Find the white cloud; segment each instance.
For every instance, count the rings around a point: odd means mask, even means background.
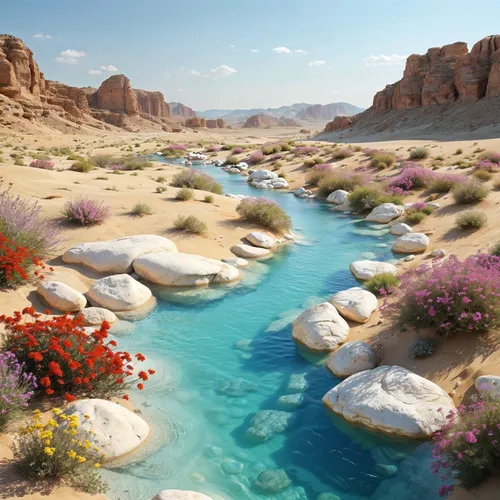
[[[196,76],[201,76],[201,73],[199,71],[193,70],[189,70],[188,73],[189,75]]]
[[[285,53],[287,54],[292,52],[289,48],[285,47],[281,46],[283,47],[276,47],[272,49],[275,53],[281,54]]]
[[[322,60],[315,60],[308,63],[309,66],[318,67],[322,66],[326,64],[326,61]]]
[[[100,66],[100,69],[109,72],[114,72],[118,71],[118,68],[113,65],[104,65]]]
[[[403,55],[395,55],[397,54],[389,55],[385,55],[381,54],[380,56],[375,56],[371,55],[363,59],[366,66],[394,65],[401,64],[406,60],[407,56]]]
[[[34,38],[41,39],[52,39],[53,37],[53,35],[42,33],[38,33],[34,35]]]
[[[236,46],[231,44],[230,47],[231,48],[235,48]]]
[[[62,51],[58,57],[56,57],[56,61],[61,63],[76,64],[78,63],[79,58],[86,56],[86,53],[82,51],[79,51],[71,49],[67,49],[67,50]]]
[[[102,74],[102,71],[98,69],[91,69],[87,72],[91,75],[98,75]]]
[[[256,53],[260,51],[257,49],[252,49],[251,52],[254,53]]]
[[[294,52],[297,53],[303,54],[307,54],[307,52],[301,49],[295,49]]]
[[[215,68],[211,69],[210,68],[210,73],[214,76],[219,76],[223,77],[226,76],[230,76],[236,73],[237,71],[233,68],[229,66],[225,65],[221,65]]]

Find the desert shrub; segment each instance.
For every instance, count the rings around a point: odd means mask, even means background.
[[[222,147],[220,146],[214,145],[216,146],[211,146],[206,149],[207,152],[217,152],[221,151]]]
[[[19,433],[12,447],[14,463],[24,477],[33,480],[37,480],[50,478],[63,481],[76,489],[91,494],[104,493],[107,489],[106,483],[101,479],[98,470],[105,456],[95,445],[93,436],[90,430],[85,428],[85,424],[79,421],[78,416],[63,412],[57,408],[52,408],[52,417],[47,423],[43,423],[42,416],[39,410],[35,410],[25,426],[21,426]]]
[[[375,276],[364,283],[366,289],[375,294],[386,295],[392,293],[399,284],[399,279],[394,274],[390,273],[380,273]]]
[[[318,184],[319,189],[318,192],[321,196],[326,198],[332,192],[340,189],[348,191],[353,191],[357,187],[364,184],[366,181],[361,175],[341,173],[332,173],[325,176]]]
[[[426,215],[425,213],[418,211],[410,211],[412,212],[407,212],[405,218],[406,222],[411,225],[415,225],[421,222],[425,219]]]
[[[459,155],[463,153],[463,149],[460,148],[456,149],[455,154],[455,155]]]
[[[495,256],[500,257],[500,242],[496,242],[498,243],[493,244],[489,250],[488,253],[491,255]]]
[[[396,298],[387,306],[400,316],[401,322],[414,326],[418,329],[435,328],[438,333],[448,335],[458,331],[469,332],[481,332],[495,329],[500,323],[500,257],[485,254],[478,254],[461,261],[454,255],[445,260],[428,265],[423,265],[416,269],[412,269],[399,276],[401,283],[395,294]]]
[[[432,171],[418,164],[411,162],[402,162],[402,170],[400,174],[390,180],[389,185],[391,187],[396,187],[406,191],[423,188],[428,186],[436,178],[436,174]]]
[[[152,163],[142,158],[129,158],[124,161],[123,166],[123,170],[130,171],[144,170],[144,169],[152,167]]]
[[[111,207],[105,204],[101,201],[91,199],[85,196],[80,197],[66,202],[61,211],[62,215],[70,222],[82,225],[97,225],[106,221],[111,215]]]
[[[91,161],[95,167],[101,168],[105,168],[109,165],[113,163],[114,163],[114,159],[112,155],[106,154],[102,154],[100,155],[96,155],[91,157]]]
[[[311,167],[315,165],[316,164],[314,159],[310,158],[306,158],[303,163],[307,167]]]
[[[70,168],[70,170],[77,172],[84,173],[86,173],[93,170],[95,168],[94,167],[90,160],[82,160],[74,163]]]
[[[292,145],[288,143],[282,143],[281,146],[281,150],[287,152],[291,151],[292,149]]]
[[[15,159],[14,164],[16,166],[25,166],[25,164],[21,157],[20,159],[19,157]]]
[[[156,192],[158,193],[162,193],[166,191],[167,189],[167,188],[162,186],[158,186],[157,188],[156,186]]]
[[[354,153],[349,149],[347,148],[342,148],[338,150],[336,150],[333,154],[333,159],[338,160],[346,159],[347,158],[352,157]]]
[[[107,166],[107,168],[115,173],[120,173],[124,170],[124,166],[120,164],[112,164]]]
[[[37,159],[39,160],[34,160],[30,163],[30,167],[48,170],[53,170],[55,164],[51,161],[46,159]]]
[[[247,160],[247,162],[254,165],[255,164],[261,163],[265,158],[265,156],[263,152],[261,151],[255,151],[257,152],[252,153]]]
[[[133,207],[131,211],[132,214],[138,216],[150,215],[154,213],[153,208],[149,204],[142,202],[137,202]]]
[[[19,363],[15,355],[11,352],[0,353],[0,431],[14,417],[18,416],[28,406],[28,402],[34,394],[37,384],[36,379],[33,374],[26,372],[24,363]]]
[[[240,164],[240,159],[236,156],[232,155],[226,159],[226,163],[230,165],[237,165],[239,162]]]
[[[412,358],[423,358],[431,356],[433,354],[435,346],[435,342],[431,339],[422,338],[416,340],[410,344],[409,349],[409,356]]]
[[[207,224],[195,216],[192,215],[186,216],[179,215],[174,221],[174,227],[179,230],[181,230],[191,234],[204,234],[207,230]]]
[[[479,159],[482,160],[488,160],[489,162],[496,163],[500,163],[500,154],[492,151],[484,151],[484,152],[480,154]]]
[[[493,173],[489,171],[478,169],[480,170],[475,170],[472,175],[473,177],[481,182],[487,182],[492,179],[493,175]]]
[[[500,166],[497,162],[493,162],[489,160],[481,160],[475,164],[474,169],[477,171],[483,171],[490,172],[495,173],[493,172],[498,172],[500,168]]]
[[[443,155],[438,155],[433,158],[437,161],[444,161],[445,159]]]
[[[240,147],[237,147],[233,148],[231,152],[233,153],[231,154],[235,154],[234,155],[243,153],[244,149]]]
[[[455,225],[458,229],[467,230],[475,230],[479,229],[483,227],[487,224],[487,216],[485,213],[478,210],[470,210],[465,212],[458,215],[455,220]]]
[[[499,465],[500,447],[500,402],[488,396],[486,391],[486,396],[466,406],[462,405],[458,407],[458,412],[447,415],[447,423],[441,431],[435,434],[433,456],[432,472],[441,477],[443,481],[448,480],[456,481],[458,486],[469,489],[483,482],[489,477],[496,474]],[[444,485],[439,488],[439,496],[448,496],[454,487]]]
[[[243,220],[251,222],[275,232],[284,232],[289,230],[291,226],[291,219],[278,204],[265,198],[246,198],[241,200],[236,209],[237,212]]]
[[[36,391],[47,396],[64,396],[67,401],[72,401],[79,397],[107,397],[123,395],[133,384],[141,380],[137,385],[139,389],[143,388],[142,381],[148,380],[148,373],[141,371],[135,375],[135,368],[132,364],[133,358],[129,353],[115,350],[116,340],[107,341],[109,325],[106,321],[90,335],[85,332],[82,320],[65,315],[44,319],[30,307],[9,317],[1,316],[0,322],[6,329],[1,341],[2,350],[14,352],[19,363],[24,363],[27,371],[35,376],[38,384]],[[141,354],[135,354],[136,360],[142,362],[146,358]],[[150,370],[149,375],[155,374]]]
[[[312,170],[307,173],[305,178],[307,183],[312,185],[317,186],[322,179],[326,176],[332,173],[334,169],[330,164],[321,164],[313,166]]]
[[[282,154],[276,154],[272,156],[271,161],[276,162],[281,159],[282,159],[284,155]]]
[[[416,147],[410,151],[409,158],[411,160],[422,160],[427,158],[431,155],[430,154],[429,150],[425,147]]]
[[[31,155],[34,160],[49,160],[51,159],[49,155],[42,153],[36,153],[32,155]]]
[[[436,177],[430,181],[429,188],[431,192],[436,193],[446,193],[452,190],[456,186],[467,182],[467,177],[461,175],[455,174],[441,174]]]
[[[156,178],[156,182],[158,183],[162,183],[166,182],[167,178],[164,176],[159,176]]]
[[[272,145],[266,145],[261,148],[262,153],[267,156],[275,152],[274,150],[274,146]]]
[[[294,155],[298,157],[307,156],[309,156],[320,153],[320,149],[316,147],[310,146],[297,146],[293,151]]]
[[[209,203],[214,203],[214,196],[212,195],[206,195],[204,198],[204,202]]]
[[[80,161],[85,159],[83,157],[73,153],[67,156],[67,160],[74,161]]]
[[[479,202],[487,197],[490,191],[489,188],[480,182],[476,181],[470,181],[457,186],[453,190],[453,194],[456,204],[467,204]]]
[[[180,201],[188,201],[193,199],[194,197],[194,193],[193,189],[185,187],[183,187],[176,192],[175,199],[179,200]]]
[[[380,152],[372,156],[370,162],[370,166],[381,169],[392,166],[395,160],[395,156],[391,153]]]
[[[367,212],[373,210],[376,206],[381,205],[379,201],[381,194],[379,189],[369,186],[358,186],[349,194],[348,198],[350,209],[358,213],[362,213]]]
[[[175,187],[186,187],[194,189],[212,192],[216,194],[223,194],[223,189],[221,185],[215,181],[215,179],[207,174],[199,172],[193,169],[184,169],[172,178],[171,185]]]

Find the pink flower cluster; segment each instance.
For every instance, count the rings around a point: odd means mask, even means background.
[[[185,144],[171,144],[166,148],[172,150],[177,150],[184,151],[187,149],[187,145]]]
[[[124,166],[119,164],[112,164],[114,165],[110,165],[107,167],[109,170],[116,171],[120,171],[124,170]]]
[[[389,184],[389,188],[399,188],[405,191],[426,187],[431,181],[438,176],[435,172],[424,167],[414,162],[406,161],[401,163],[402,169],[400,174],[392,179]]]
[[[39,160],[34,160],[30,163],[30,167],[35,168],[49,170],[53,170],[54,164],[52,161],[44,159],[37,159]]]
[[[239,154],[243,153],[244,149],[240,147],[236,147],[232,149],[232,154]]]
[[[222,147],[223,146],[216,145],[208,147],[206,151],[209,152],[217,152],[221,151]]]
[[[101,201],[94,200],[83,196],[82,197],[72,200],[67,201],[63,207],[62,214],[71,222],[83,225],[93,225],[100,224],[110,217],[112,208]]]
[[[261,162],[265,159],[265,156],[263,152],[261,151],[257,151],[253,153],[248,157],[247,162],[251,164],[257,164]]]
[[[296,157],[297,156],[301,157],[302,156],[308,156],[316,154],[320,152],[320,149],[316,147],[310,146],[299,146],[301,147],[296,147],[293,151]]]
[[[482,170],[490,172],[497,172],[500,168],[500,166],[498,162],[491,161],[487,159],[482,159],[484,160],[481,160],[475,165],[474,170]]]
[[[330,164],[328,163],[324,163],[326,164],[318,164],[313,166],[312,169],[312,170],[317,171],[331,171],[333,170],[333,166]]]

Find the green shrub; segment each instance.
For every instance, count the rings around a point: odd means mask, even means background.
[[[32,158],[35,160],[50,160],[51,158],[50,156],[46,154],[36,153],[32,155]]]
[[[184,231],[191,234],[204,234],[207,230],[207,224],[196,217],[192,215],[188,216],[183,216],[179,215],[174,222],[174,226],[176,229]]]
[[[496,190],[500,190],[500,179],[498,179],[493,182],[493,188]]]
[[[85,159],[83,157],[76,154],[70,154],[67,158],[67,160],[74,161],[81,161]]]
[[[235,155],[231,155],[226,159],[226,163],[227,163],[230,165],[235,165],[239,163],[240,163],[240,159]]]
[[[488,252],[490,254],[495,256],[500,257],[500,242],[498,242],[494,244],[490,248]]]
[[[426,215],[423,211],[407,211],[406,214],[405,219],[408,224],[413,225],[417,224],[421,222],[425,219]]]
[[[142,158],[129,158],[124,161],[123,165],[123,169],[128,171],[143,170],[152,167],[152,163]]]
[[[461,214],[456,217],[455,224],[456,228],[464,230],[475,230],[479,229],[483,227],[487,224],[487,216],[485,213],[478,210],[470,210]]]
[[[222,194],[223,190],[222,186],[216,182],[214,178],[207,174],[191,169],[184,169],[172,177],[171,185],[175,187],[186,187],[199,190],[208,191],[217,194]]]
[[[473,177],[481,182],[487,182],[492,179],[493,175],[493,173],[488,171],[479,169],[479,170],[474,171],[472,175]]]
[[[318,186],[322,179],[331,174],[333,172],[326,170],[312,170],[308,172],[307,173],[305,179],[307,184],[313,185],[314,186]]]
[[[331,173],[321,179],[318,185],[319,189],[318,191],[319,195],[326,198],[332,192],[340,189],[348,191],[353,191],[357,187],[364,184],[364,179],[359,175],[354,175],[342,173]]]
[[[158,183],[162,183],[166,182],[167,178],[164,176],[159,176],[156,178],[156,182]]]
[[[132,214],[138,216],[150,215],[154,213],[153,208],[149,204],[142,202],[137,202],[133,207],[131,211]]]
[[[162,186],[158,186],[157,188],[156,186],[156,191],[157,193],[161,193],[165,192],[167,188]]]
[[[416,147],[410,151],[409,159],[414,161],[415,160],[422,160],[427,158],[431,155],[430,154],[429,150],[425,147]]]
[[[429,188],[432,193],[445,193],[449,192],[462,181],[458,179],[460,176],[455,177],[448,175],[449,176],[443,175],[445,176],[439,176],[432,180],[430,184]]]
[[[410,358],[423,358],[431,356],[433,354],[435,346],[435,341],[431,339],[422,338],[416,340],[410,344],[408,353]]]
[[[463,149],[459,148],[455,151],[455,155],[459,155],[463,153]]]
[[[246,198],[239,203],[236,210],[242,219],[256,224],[274,232],[284,232],[290,230],[291,224],[291,219],[278,204],[270,200],[263,198]]]
[[[87,173],[93,170],[94,168],[93,164],[88,160],[82,160],[75,162],[70,168],[70,170],[77,172],[83,173]]]
[[[281,144],[281,150],[287,152],[291,151],[292,149],[292,145],[288,143],[285,143]]]
[[[443,155],[437,155],[439,156],[435,156],[434,159],[437,161],[444,161],[444,159],[445,159]]]
[[[184,188],[179,189],[175,195],[175,199],[182,201],[188,201],[193,199],[194,197],[194,190],[186,187],[182,187]]]
[[[380,152],[371,157],[370,166],[381,169],[383,169],[387,167],[391,167],[394,163],[395,157],[392,153],[388,153]]]
[[[311,167],[315,165],[316,163],[314,159],[310,158],[306,158],[303,163],[307,167]]]
[[[392,292],[399,284],[399,279],[394,274],[390,273],[380,273],[375,276],[364,283],[365,287],[371,292],[375,294],[387,294]]]
[[[494,163],[500,163],[500,154],[497,153],[492,151],[484,151],[479,157],[480,160],[487,160]]]
[[[100,155],[96,155],[91,157],[90,159],[94,166],[100,168],[104,168],[111,164],[115,162],[115,161],[112,155],[106,154],[102,154]]]
[[[369,186],[359,186],[350,193],[348,197],[349,205],[351,209],[355,212],[360,213],[364,213],[372,210],[380,204],[379,198],[381,194],[379,189]]]
[[[21,157],[20,159],[19,157],[15,159],[14,165],[19,166],[25,166],[25,164]]]
[[[214,203],[214,196],[212,195],[206,195],[204,198],[204,202],[209,203]]]
[[[338,160],[345,159],[353,156],[354,153],[349,149],[347,148],[344,148],[334,151],[333,155],[333,159]]]
[[[487,186],[478,181],[472,181],[456,186],[453,190],[453,194],[456,204],[464,204],[475,203],[481,201],[487,197],[490,191]]]

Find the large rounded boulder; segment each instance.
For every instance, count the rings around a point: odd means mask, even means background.
[[[84,326],[100,326],[106,320],[109,324],[114,323],[117,319],[116,315],[113,312],[103,308],[97,307],[89,307],[84,309],[83,309],[78,313],[77,318],[83,320]]]
[[[378,307],[378,301],[375,295],[368,291],[359,287],[355,287],[339,292],[332,296],[329,302],[334,305],[338,312],[345,318],[360,323],[364,323],[368,321],[373,313]]]
[[[363,260],[361,261],[355,261],[350,264],[349,268],[351,272],[357,279],[362,281],[366,281],[380,274],[390,273],[396,276],[397,270],[396,266],[387,262],[382,262],[367,260]]]
[[[378,356],[372,347],[364,341],[352,341],[343,345],[332,354],[328,359],[326,365],[329,370],[338,378],[345,378],[359,372],[372,369],[376,367],[378,363]]]
[[[58,281],[47,281],[41,283],[37,290],[37,292],[49,306],[63,312],[75,312],[79,311],[85,307],[87,301],[84,295],[66,284]]]
[[[241,243],[231,247],[231,252],[239,257],[245,258],[258,258],[265,257],[271,255],[271,251],[269,249],[256,247],[248,244]]]
[[[400,237],[394,241],[392,247],[392,251],[398,253],[406,253],[411,254],[426,251],[429,245],[429,240],[428,236],[422,233],[409,233]]]
[[[374,208],[368,215],[365,220],[367,221],[381,223],[387,223],[391,221],[396,218],[400,217],[404,212],[404,207],[401,205],[396,205],[392,203],[382,203],[382,204]]]
[[[363,425],[371,429],[389,434],[417,438],[430,437],[447,423],[447,416],[450,411],[456,411],[453,402],[446,392],[432,382],[404,368],[397,366],[381,366],[372,370],[362,371],[351,376],[329,391],[323,398],[323,402],[327,408],[353,423]]]
[[[271,249],[276,246],[276,239],[264,233],[255,231],[256,232],[251,232],[246,235],[245,238],[248,241],[253,245],[260,248]]]

